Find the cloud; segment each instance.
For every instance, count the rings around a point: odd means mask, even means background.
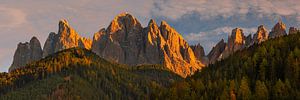
[[[206,53],[208,53],[211,49],[218,42],[222,39],[227,40],[228,36],[232,34],[231,33],[234,28],[235,27],[231,27],[225,26],[226,27],[221,27],[211,31],[195,33],[191,33],[184,36],[184,37],[189,43],[193,44],[200,43],[204,48]],[[249,35],[251,32],[252,34],[255,33],[257,30],[257,28],[240,28],[242,29],[245,36]]]
[[[299,12],[300,12],[299,6],[300,2],[299,0],[241,0],[221,0],[223,1],[217,0],[190,0],[186,1],[178,0],[158,0],[160,1],[155,1],[155,3],[156,9],[153,10],[154,14],[160,16],[164,16],[171,19],[175,20],[183,16],[184,15],[189,14],[193,12],[195,12],[201,15],[200,19],[211,19],[219,17],[228,18],[235,15],[245,16],[246,15],[253,12],[259,16],[272,16],[276,15],[285,16],[300,16]]]
[[[26,12],[25,14],[22,10],[14,8],[10,8],[0,5],[0,20],[1,24],[0,25],[0,29],[9,28],[15,27],[20,25],[26,22]]]

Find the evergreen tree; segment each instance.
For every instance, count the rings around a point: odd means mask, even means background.
[[[241,81],[240,88],[239,86],[238,98],[244,100],[250,100],[251,98],[251,92],[249,88],[248,81],[248,79],[244,77],[243,77]]]
[[[269,95],[268,90],[264,82],[262,82],[258,80],[256,81],[255,90],[255,95],[254,93],[255,98],[257,98],[259,100],[268,100]]]

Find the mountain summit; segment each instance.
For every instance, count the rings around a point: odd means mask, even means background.
[[[272,31],[270,33],[269,38],[274,38],[282,36],[287,35],[286,30],[286,25],[281,21],[279,21],[272,29]]]
[[[45,43],[43,50],[43,57],[45,57],[56,52],[66,49],[74,47],[78,47],[81,43],[81,47],[89,49],[91,48],[91,43],[92,41],[88,39],[83,38],[69,25],[67,21],[63,19],[59,21],[59,25],[58,34],[57,34],[53,32],[50,33]]]
[[[26,42],[27,43],[19,43],[16,51],[15,52],[13,62],[10,68],[9,67],[9,71],[11,71],[17,68],[24,67],[25,65],[34,61],[38,61],[42,58],[62,50],[74,47],[79,47],[89,49],[91,48],[92,41],[90,39],[84,38],[78,35],[78,33],[71,27],[70,26],[66,20],[60,20],[59,23],[59,27],[58,34],[51,32],[48,37],[44,45],[43,51],[40,42],[36,37],[33,37],[30,41],[30,43]]]
[[[132,65],[149,64],[162,64],[168,68],[181,76],[185,77],[191,74],[199,69],[204,66],[195,56],[194,53],[187,43],[179,33],[164,21],[162,21],[159,27],[154,20],[150,20],[150,21],[147,27],[143,28],[140,23],[136,18],[131,15],[127,13],[123,13],[115,17],[107,29],[102,29],[98,32],[95,33],[92,47],[92,51],[96,53],[100,56],[108,60],[120,63]]]
[[[27,42],[23,43],[19,43],[17,47],[17,50],[15,52],[12,65],[11,66],[9,69],[9,71],[13,70],[17,68],[25,66],[26,64],[31,62],[34,61],[40,60],[42,57],[42,50],[40,42],[36,37],[32,37],[29,43]]]

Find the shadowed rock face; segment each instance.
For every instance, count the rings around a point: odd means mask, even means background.
[[[43,50],[43,57],[45,57],[56,52],[66,49],[74,47],[80,47],[84,48],[89,49],[91,48],[92,40],[84,38],[83,38],[80,36],[78,34],[73,28],[69,26],[68,22],[66,20],[62,20],[60,21],[59,22],[59,27],[58,34],[57,34],[53,32],[50,33],[45,43]]]
[[[253,44],[253,41],[252,34],[249,34],[245,39],[245,46],[247,47]]]
[[[295,34],[299,32],[300,32],[300,30],[294,27],[290,27],[289,30],[289,34]]]
[[[34,37],[30,40],[29,44],[28,42],[24,43],[19,43],[16,51],[15,52],[12,65],[11,66],[9,69],[9,71],[11,71],[17,68],[23,67],[27,64],[34,61],[40,60],[42,57],[42,52],[41,45],[39,41],[36,37]]]
[[[286,30],[286,25],[281,21],[279,21],[272,29],[272,30],[269,35],[269,38],[274,38],[282,36],[287,35]]]
[[[180,75],[184,77],[191,74],[202,67],[204,65],[195,57],[194,53],[188,44],[176,30],[171,27],[164,21],[162,21],[159,27],[154,20],[150,20],[150,21],[147,27],[143,28],[140,23],[136,18],[126,12],[115,17],[107,29],[102,29],[98,32],[96,32],[93,39],[92,50],[93,51],[100,56],[111,61],[126,64],[132,65],[145,64],[162,64],[171,70]]]
[[[190,46],[194,52],[195,55],[198,60],[201,60],[205,55],[204,48],[199,44],[195,45],[192,45]]]
[[[260,43],[267,40],[268,38],[268,33],[266,28],[262,25],[261,24],[258,28],[257,32],[256,33],[255,35],[254,33],[253,39],[254,43]]]
[[[215,45],[207,56],[209,60],[209,63],[212,64],[216,62],[216,61],[221,59],[222,57],[222,53],[224,52],[226,45],[226,44],[223,39],[217,43],[216,46]]]

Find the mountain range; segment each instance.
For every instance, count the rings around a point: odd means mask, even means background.
[[[135,17],[128,13],[121,13],[115,17],[107,28],[104,28],[95,33],[92,40],[87,38],[82,37],[70,26],[66,20],[60,20],[57,35],[55,32],[51,32],[44,44],[43,50],[39,41],[36,37],[32,38],[29,43],[19,43],[16,51],[14,55],[13,63],[9,69],[11,71],[17,68],[23,67],[30,62],[37,61],[59,51],[75,47],[85,48],[86,49],[91,50],[104,59],[114,62],[131,65],[138,65],[161,64],[181,76],[184,77],[192,75],[195,71],[199,70],[209,64],[212,64],[219,60],[226,58],[235,52],[250,46],[256,43],[260,43],[269,39],[287,35],[286,31],[286,27],[284,23],[280,21],[273,27],[270,33],[268,33],[266,28],[262,25],[258,27],[257,31],[254,35],[244,36],[243,30],[239,28],[233,29],[231,34],[228,39],[227,44],[223,39],[212,48],[208,55],[204,55],[204,50],[200,43],[196,45],[189,45],[178,32],[164,21],[158,26],[154,20],[150,20],[147,27],[142,27],[139,21]],[[289,30],[289,34],[293,34],[299,31],[297,28],[291,27]]]
[[[178,32],[164,21],[162,21],[159,26],[155,21],[151,19],[146,27],[142,27],[140,23],[135,17],[128,13],[123,13],[116,16],[107,28],[103,28],[94,34],[93,40],[82,37],[70,26],[66,20],[59,21],[58,33],[52,32],[50,33],[42,48],[39,40],[34,36],[29,42],[19,43],[14,55],[14,59],[8,73],[4,72],[0,74],[0,99],[8,100],[23,99],[38,100],[42,99],[59,100],[88,99],[86,100],[109,99],[123,99],[127,100],[154,99],[188,100],[203,99],[229,99],[233,100],[240,99],[272,99],[299,100],[300,65],[299,61],[300,57],[300,32],[297,28],[291,27],[288,33],[284,23],[280,20],[268,33],[268,29],[263,25],[258,26],[256,34],[245,36],[242,28],[234,28],[228,38],[227,42],[223,39],[214,46],[210,52],[206,55],[203,48],[199,43],[195,45],[189,45]]]

